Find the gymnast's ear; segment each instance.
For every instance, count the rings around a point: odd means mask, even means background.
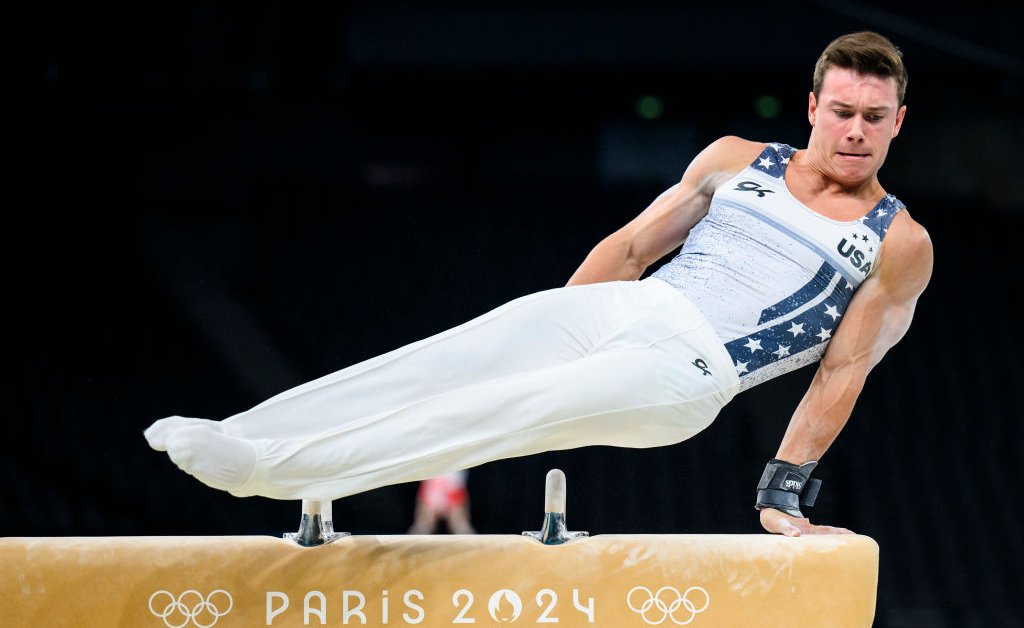
[[[894,138],[898,135],[907,110],[907,105],[903,105],[899,107],[897,112],[893,131],[891,137]]]

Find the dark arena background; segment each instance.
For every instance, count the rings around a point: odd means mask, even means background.
[[[644,209],[709,141],[728,134],[804,147],[809,130],[806,107],[814,60],[831,38],[857,30],[879,30],[902,48],[909,71],[908,116],[879,177],[933,236],[936,268],[910,331],[872,374],[852,419],[815,473],[825,484],[811,520],[848,527],[879,542],[880,568],[875,626],[888,628],[1021,626],[1024,577],[1021,279],[1024,226],[1024,55],[1021,42],[1022,9],[986,2],[912,8],[907,4],[846,2],[468,2],[185,2],[33,4],[25,21],[9,22],[30,44],[12,56],[22,83],[8,95],[28,116],[8,117],[10,185],[3,232],[4,284],[0,462],[0,536],[282,535],[298,525],[298,503],[232,496],[203,486],[146,445],[142,430],[168,414],[223,419],[292,386],[453,326],[519,295],[563,285],[593,245]],[[490,463],[469,471],[472,520],[481,534],[520,534],[541,524],[545,473],[559,467],[567,475],[569,528],[597,533],[759,533],[753,489],[813,371],[805,369],[742,394],[701,435],[674,446],[644,451],[597,447]],[[408,483],[334,501],[335,526],[357,534],[405,534],[412,520],[416,486]]]

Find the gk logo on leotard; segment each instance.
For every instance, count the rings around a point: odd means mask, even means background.
[[[706,362],[700,358],[696,358],[691,364],[701,370],[705,376],[709,376],[713,374],[710,371]]]
[[[646,624],[658,625],[669,619],[676,625],[686,625],[691,623],[699,613],[705,612],[710,603],[710,595],[705,589],[699,586],[691,586],[681,594],[677,589],[671,586],[664,586],[654,592],[644,586],[637,586],[630,590],[627,596],[627,604],[631,610],[641,615]],[[703,601],[700,607],[696,604]]]
[[[195,590],[187,590],[176,597],[168,591],[162,590],[153,593],[149,599],[148,605],[151,613],[158,618],[169,628],[185,628],[190,625],[200,628],[210,628],[216,624],[220,617],[227,615],[233,607],[233,598],[227,591],[218,589],[205,596]]]
[[[741,181],[734,190],[739,191],[745,191],[756,192],[759,198],[764,197],[766,193],[774,193],[772,189],[762,188],[758,183],[751,181]]]

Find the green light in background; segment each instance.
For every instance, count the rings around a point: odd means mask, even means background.
[[[637,99],[635,107],[637,115],[642,118],[648,120],[654,120],[660,118],[664,111],[664,104],[661,98],[651,95],[645,95]]]
[[[761,95],[755,101],[754,106],[756,114],[763,119],[775,119],[780,115],[782,108],[781,100],[778,97],[770,95]]]

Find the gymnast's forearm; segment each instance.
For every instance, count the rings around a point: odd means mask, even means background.
[[[848,421],[865,382],[864,378],[853,365],[836,369],[819,368],[807,392],[795,410],[776,454],[776,458],[798,465],[806,462],[819,460],[835,440]]]

